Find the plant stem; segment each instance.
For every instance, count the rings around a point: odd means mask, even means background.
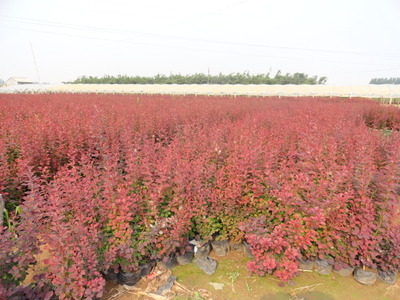
[[[4,201],[1,193],[0,196],[0,226],[3,226],[4,214]]]

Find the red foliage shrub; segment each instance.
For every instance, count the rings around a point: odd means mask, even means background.
[[[188,239],[198,234],[204,239],[247,240],[256,258],[247,267],[258,275],[273,274],[285,282],[297,274],[298,258],[335,260],[335,269],[348,265],[376,267],[386,270],[398,269],[399,193],[400,156],[399,109],[383,107],[373,101],[360,99],[211,97],[177,96],[61,95],[0,95],[0,190],[16,228],[3,228],[1,232],[0,260],[14,262],[2,264],[1,274],[16,274],[13,278],[2,277],[2,293],[13,293],[29,266],[36,263],[35,256],[42,244],[50,254],[40,284],[54,286],[55,295],[61,298],[92,298],[101,296],[105,282],[101,275],[111,271],[135,271],[144,263],[168,256],[187,245]],[[17,206],[23,211],[20,215],[11,213]],[[29,255],[24,252],[27,247],[33,249]]]

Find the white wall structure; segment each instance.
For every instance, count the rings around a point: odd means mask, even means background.
[[[25,84],[33,84],[33,81],[30,80],[26,78],[22,77],[10,77],[6,82],[6,86],[24,85]]]
[[[193,95],[233,95],[256,96],[272,96],[293,97],[308,96],[315,97],[319,96],[328,97],[354,97],[377,98],[400,98],[400,85],[376,85],[354,86],[305,85],[178,85],[174,84],[168,85],[152,84],[146,85],[122,84],[75,84],[53,85],[35,85],[22,85],[0,88],[0,93],[44,93],[48,92],[55,93],[90,93],[131,94],[148,94]]]

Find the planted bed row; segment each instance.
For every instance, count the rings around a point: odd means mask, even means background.
[[[301,261],[329,260],[336,271],[352,267],[378,269],[382,272],[396,272],[400,265],[399,185],[400,173],[400,110],[362,99],[309,98],[281,99],[276,98],[68,95],[0,95],[0,192],[5,200],[6,214],[0,233],[0,298],[23,294],[28,298],[92,299],[102,295],[107,275],[144,272],[144,266],[190,252],[190,240],[220,242],[228,239],[233,244],[247,243],[253,257],[247,269],[261,276],[271,273],[285,283],[298,273]],[[22,284],[29,269],[37,265],[39,253],[47,267],[41,270],[30,285]]]

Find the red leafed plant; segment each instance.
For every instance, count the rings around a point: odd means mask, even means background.
[[[101,297],[105,284],[103,275],[109,272],[136,271],[142,264],[167,257],[186,246],[189,239],[198,236],[204,239],[228,239],[236,243],[246,239],[256,257],[247,266],[258,275],[273,274],[285,283],[297,273],[298,259],[333,258],[336,268],[348,266],[366,266],[389,270],[399,269],[398,225],[400,146],[400,110],[393,107],[384,107],[373,101],[364,99],[280,98],[169,96],[151,95],[0,95],[0,191],[5,201],[7,221],[2,224],[0,249],[1,295],[23,295],[80,299]],[[46,248],[48,266],[37,280],[27,287],[20,286],[28,269],[36,264],[36,255]]]
[[[315,240],[317,235],[316,230],[325,224],[322,212],[318,209],[313,209],[313,215],[309,216],[304,216],[287,207],[282,206],[277,210],[267,210],[259,217],[252,218],[240,227],[245,233],[246,241],[250,246],[254,259],[247,264],[249,270],[260,276],[267,274],[273,274],[279,278],[282,282],[286,282],[297,274],[299,265],[298,261],[301,257],[301,251],[307,249]],[[266,207],[275,205],[274,201],[270,201]],[[281,212],[283,212],[282,217],[278,222],[277,219]],[[292,213],[287,214],[288,211]]]

